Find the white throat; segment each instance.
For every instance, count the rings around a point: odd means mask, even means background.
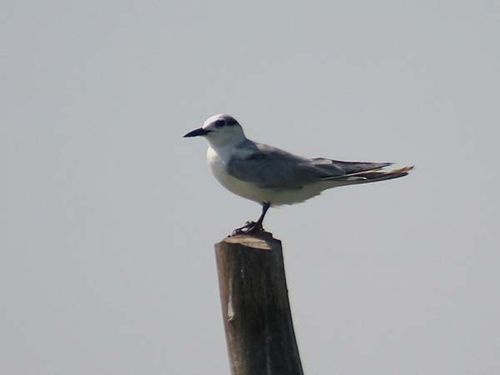
[[[246,139],[245,135],[243,133],[239,134],[233,134],[226,136],[223,134],[211,137],[210,135],[206,137],[211,147],[216,150],[228,149],[233,148],[245,141]]]

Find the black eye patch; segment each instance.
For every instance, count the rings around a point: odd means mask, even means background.
[[[227,125],[229,126],[233,126],[237,124],[237,121],[233,118],[228,118],[230,119],[226,120]]]
[[[223,127],[225,125],[225,121],[223,120],[217,120],[214,122],[214,126],[217,128]]]

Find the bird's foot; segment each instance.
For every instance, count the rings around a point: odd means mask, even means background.
[[[264,229],[261,222],[247,221],[244,226],[235,229],[231,234],[232,236],[237,235],[246,234],[250,234],[258,232],[265,230]]]

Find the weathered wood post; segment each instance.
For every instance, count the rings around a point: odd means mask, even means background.
[[[281,241],[274,239],[271,233],[263,232],[253,235],[239,235],[227,238],[215,245],[222,309],[232,375],[303,375],[303,373],[293,327],[286,283]]]

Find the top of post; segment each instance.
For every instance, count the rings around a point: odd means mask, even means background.
[[[274,238],[272,233],[265,231],[258,232],[249,234],[240,234],[224,238],[219,244],[236,244],[244,246],[250,248],[261,250],[272,250],[273,247],[282,244],[280,240]]]

